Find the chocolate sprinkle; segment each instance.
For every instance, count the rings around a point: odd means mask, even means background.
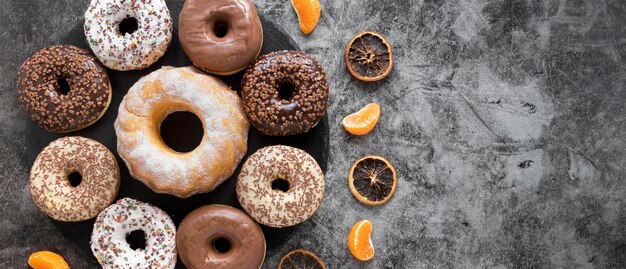
[[[236,187],[237,197],[243,209],[254,219],[258,222],[265,225],[279,228],[296,225],[310,218],[319,207],[323,198],[325,182],[323,172],[313,157],[304,151],[293,147],[279,145],[262,148],[250,156],[244,164],[238,177]],[[282,179],[289,182],[290,187],[287,192],[273,190],[271,184],[274,179]]]
[[[105,112],[110,102],[112,94],[108,76],[105,70],[96,59],[87,51],[74,46],[66,45],[55,45],[38,51],[23,63],[18,73],[18,98],[22,107],[33,121],[43,128],[51,132],[64,133],[78,130],[86,127],[97,121]],[[71,89],[67,94],[62,94],[58,79],[66,79]]]
[[[295,51],[278,51],[261,56],[247,69],[242,82],[242,96],[245,112],[250,121],[258,130],[267,135],[280,136],[294,135],[307,132],[319,122],[326,112],[328,104],[328,83],[324,69],[315,59],[306,53]],[[280,87],[285,83],[292,84],[295,89],[290,99],[286,100],[281,98],[279,92]]]
[[[44,148],[37,157],[30,173],[30,190],[33,201],[46,214],[56,220],[63,221],[81,221],[91,219],[114,201],[119,189],[120,181],[119,167],[114,156],[105,146],[94,140],[82,137],[76,136],[57,139]],[[71,186],[68,175],[77,171],[82,177],[81,183],[75,187]]]

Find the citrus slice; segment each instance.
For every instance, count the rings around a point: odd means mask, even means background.
[[[380,116],[380,106],[376,103],[370,103],[358,111],[345,117],[342,122],[344,128],[350,133],[356,135],[363,135],[369,133],[373,130],[377,123]]]
[[[372,223],[368,220],[363,220],[356,223],[352,228],[348,236],[348,246],[351,253],[355,258],[361,261],[367,261],[372,259],[375,253],[375,251],[371,239],[372,227]]]
[[[280,263],[279,261],[278,269],[326,269],[325,265],[317,255],[307,250],[302,249],[298,249],[290,252],[281,258]]]
[[[362,158],[358,160],[353,164],[349,173],[349,186],[352,193],[360,202],[369,205],[381,205],[387,202],[393,195],[396,189],[397,181],[397,174],[395,169],[391,163],[383,157],[371,155]]]
[[[319,20],[321,13],[321,9],[320,5],[319,0],[291,0],[292,6],[293,6],[298,17],[300,29],[304,34],[308,34],[312,32],[316,26]]]
[[[40,251],[32,254],[31,255],[28,260],[28,265],[35,269],[71,269],[67,263],[62,256],[53,252],[47,251]]]
[[[362,32],[354,37],[347,45],[345,51],[345,60],[347,68],[351,75],[360,80],[365,81],[377,81],[386,77],[391,71],[393,64],[393,58],[391,46],[387,40],[380,34],[373,32]]]

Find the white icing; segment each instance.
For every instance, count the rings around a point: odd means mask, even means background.
[[[310,218],[320,206],[324,193],[325,184],[323,172],[313,157],[301,149],[280,145],[261,148],[249,157],[242,167],[237,181],[236,190],[238,199],[243,209],[256,221],[267,226],[281,228],[298,224]],[[272,181],[278,178],[288,181],[291,186],[287,192],[272,190]]]
[[[162,210],[150,204],[141,202],[130,198],[123,198],[101,212],[96,219],[90,242],[92,251],[103,269],[114,268],[119,269],[123,268],[134,269],[167,269],[175,267],[177,258],[176,243],[176,228],[171,218]],[[126,239],[126,235],[135,230],[142,230],[146,236],[146,249],[131,249]]]
[[[168,9],[164,0],[92,0],[91,4],[85,14],[84,32],[88,43],[94,53],[105,66],[117,70],[128,70],[143,69],[158,60],[165,52],[172,38],[172,22]],[[131,34],[122,35],[119,31],[119,25],[122,20],[128,17],[136,18],[139,28]]]

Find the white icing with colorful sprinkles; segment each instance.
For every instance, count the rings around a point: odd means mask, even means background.
[[[164,0],[92,0],[91,4],[85,14],[84,30],[87,41],[97,58],[106,66],[115,70],[134,70],[146,68],[158,60],[165,52],[172,38],[172,22],[169,11]],[[122,35],[119,30],[119,23],[126,18],[133,18],[137,20],[138,27],[136,31]]]
[[[135,269],[159,269],[174,268],[177,260],[176,241],[176,227],[167,213],[151,204],[145,203],[129,198],[122,198],[99,214],[95,222],[91,238],[91,249],[103,269],[113,268],[120,269],[124,268]],[[143,230],[146,236],[146,248],[132,250],[126,240],[126,235],[135,230]]]

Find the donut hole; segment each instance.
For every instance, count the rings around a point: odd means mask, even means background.
[[[291,100],[295,91],[295,85],[287,82],[288,83],[282,83],[279,88],[278,91],[280,98],[284,100]]]
[[[225,37],[228,33],[229,29],[228,24],[224,22],[216,22],[213,28],[213,32],[216,37],[221,38]]]
[[[82,176],[79,172],[75,171],[68,174],[67,178],[70,184],[70,186],[75,187],[77,187],[82,181]]]
[[[144,231],[142,230],[136,230],[131,232],[126,235],[125,239],[131,249],[135,250],[140,249],[145,249],[146,247],[146,235]]]
[[[200,144],[204,135],[203,124],[201,120],[193,113],[186,111],[177,111],[166,116],[160,126],[160,134],[163,141],[169,148],[177,152],[185,153],[190,152],[197,148]]]
[[[278,178],[271,182],[271,188],[275,191],[288,192],[290,188],[290,183],[286,180]]]
[[[212,244],[215,251],[219,253],[227,253],[231,248],[231,242],[227,239],[223,237],[220,237],[213,240]]]
[[[119,23],[118,30],[121,35],[130,34],[138,30],[138,22],[136,18],[132,17],[129,17],[125,18]]]
[[[70,91],[70,86],[66,78],[60,78],[57,80],[58,86],[59,84],[58,93],[60,93],[62,95],[67,95]]]

